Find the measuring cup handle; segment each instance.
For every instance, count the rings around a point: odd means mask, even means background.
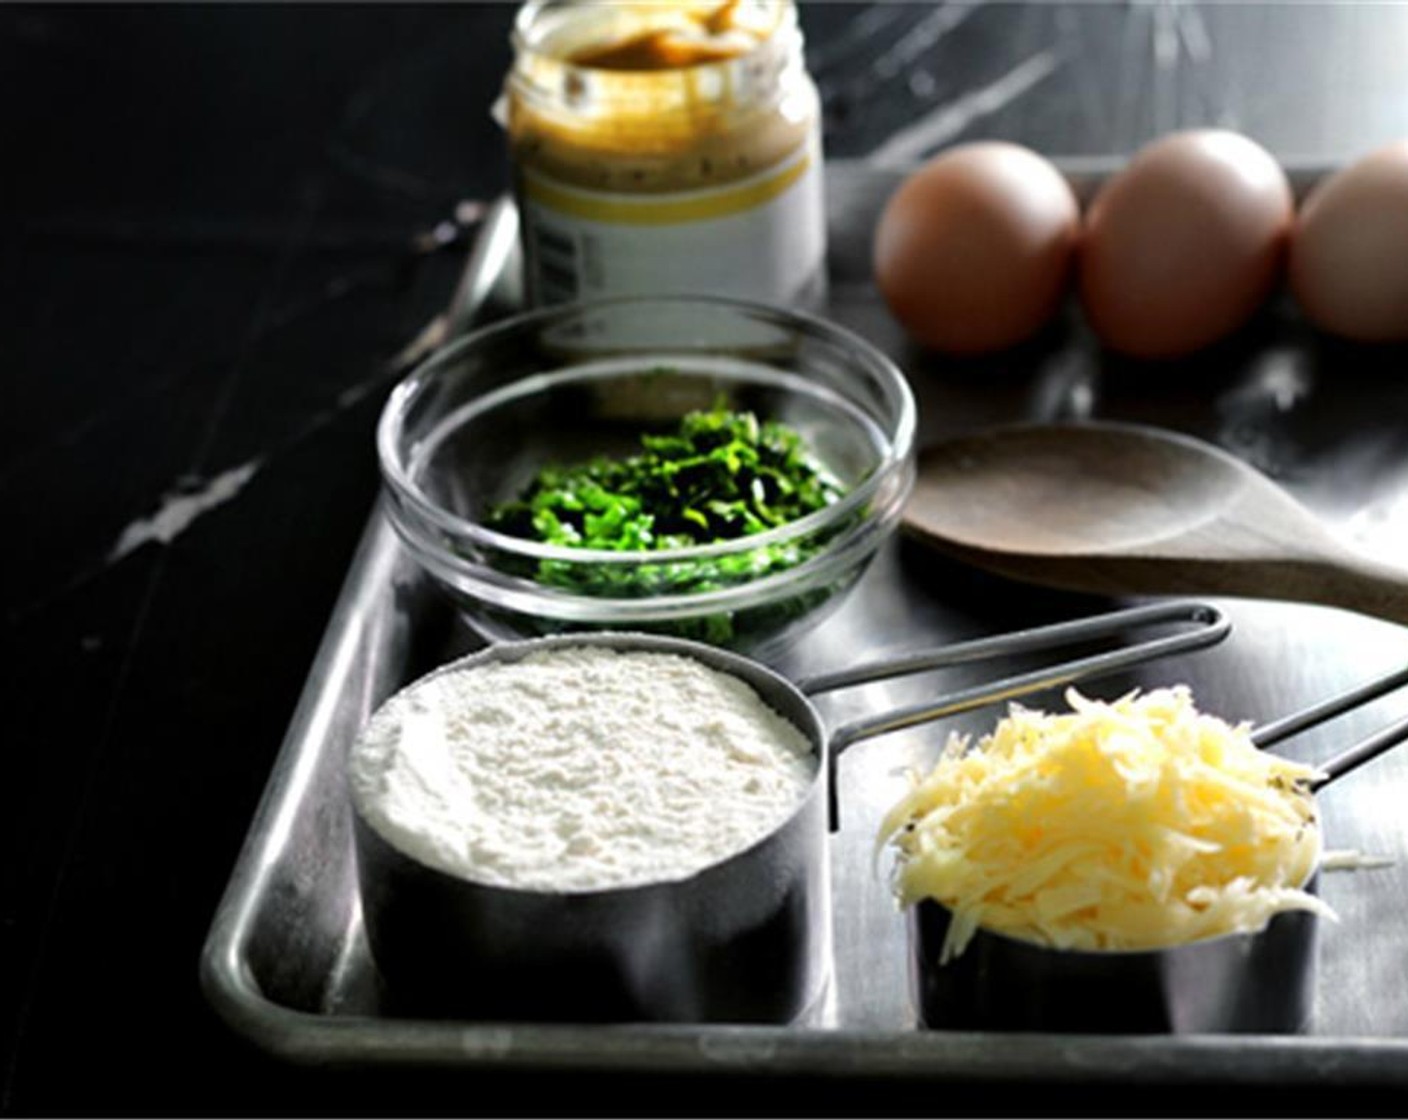
[[[1180,601],[1126,609],[1101,615],[885,659],[847,670],[805,679],[797,686],[805,693],[814,694],[921,671],[1019,653],[1031,652],[1117,634],[1136,627],[1183,622],[1196,624],[1194,629],[1044,668],[941,696],[937,699],[843,725],[829,735],[828,762],[829,813],[832,832],[839,830],[838,757],[856,742],[982,706],[1126,668],[1170,654],[1208,647],[1222,640],[1230,631],[1230,622],[1218,608],[1197,601]]]
[[[1252,731],[1251,739],[1258,746],[1267,747],[1357,708],[1408,684],[1408,667],[1402,667],[1289,716],[1259,726]],[[1331,759],[1319,768],[1323,776],[1314,784],[1319,789],[1408,738],[1408,717],[1390,725]]]
[[[1408,735],[1408,716],[1386,727],[1318,767],[1324,776],[1313,785],[1317,791],[1402,742]]]

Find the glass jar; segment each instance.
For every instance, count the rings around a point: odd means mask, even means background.
[[[605,296],[682,294],[730,296],[774,304],[815,307],[825,292],[825,222],[818,94],[804,64],[796,10],[791,0],[740,0],[670,3],[611,0],[535,0],[521,8],[514,30],[515,61],[506,84],[503,115],[512,155],[529,301],[541,305]]]

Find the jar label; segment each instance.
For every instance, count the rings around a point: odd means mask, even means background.
[[[822,301],[825,282],[825,218],[820,147],[814,139],[790,158],[760,174],[719,187],[655,194],[592,191],[520,167],[517,186],[525,259],[525,277],[532,302],[539,305],[606,296],[690,294],[726,296],[775,304],[814,306]]]

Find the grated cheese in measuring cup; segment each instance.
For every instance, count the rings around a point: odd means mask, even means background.
[[[1309,784],[1316,770],[1262,751],[1251,742],[1249,729],[1197,711],[1187,688],[1179,685],[1104,703],[1067,690],[1070,713],[1053,715],[1012,706],[1008,715],[970,751],[967,737],[952,735],[938,763],[886,816],[878,838],[899,850],[894,883],[902,906],[932,897],[953,912],[940,963],[962,953],[978,926],[1064,950],[1129,950],[1165,947],[1226,933],[1258,930],[1277,912],[1303,908],[1334,918],[1328,906],[1302,888],[1314,870],[1321,843]]]

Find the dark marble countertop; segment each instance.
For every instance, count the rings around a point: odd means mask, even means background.
[[[0,7],[0,363],[0,496],[9,530],[0,579],[7,759],[0,796],[0,1114],[800,1113],[1053,1111],[1165,1112],[1165,1104],[1076,1091],[1030,1099],[990,1086],[894,1090],[863,1084],[685,1086],[660,1080],[392,1075],[285,1068],[238,1041],[207,1007],[197,983],[197,956],[379,486],[371,431],[403,350],[447,303],[463,264],[476,213],[508,180],[501,135],[487,113],[508,63],[509,5],[205,5]],[[1282,157],[1333,164],[1408,133],[1408,6],[1392,4],[1130,3],[802,4],[811,66],[824,96],[827,155],[901,166],[957,141],[998,136],[1062,156],[1121,156],[1171,128],[1215,124],[1245,131]],[[1273,1102],[1279,1112],[1346,1107],[1304,1098]],[[1213,1097],[1212,1109],[1265,1109],[1256,1101]]]

